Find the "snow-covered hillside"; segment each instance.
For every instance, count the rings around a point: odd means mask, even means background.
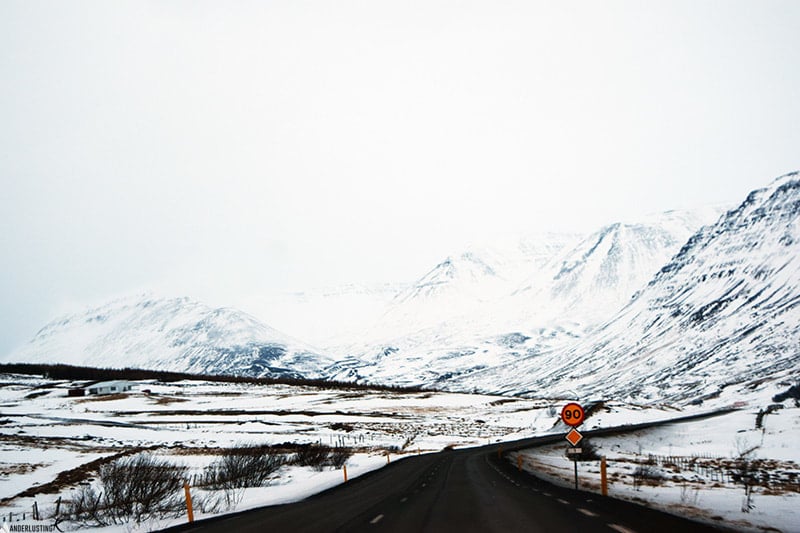
[[[405,290],[399,292],[369,329],[350,339],[350,344],[334,348],[338,361],[329,370],[330,375],[337,379],[414,384],[434,384],[450,378],[466,369],[484,368],[508,361],[507,355],[475,347],[497,336],[513,340],[499,340],[505,345],[518,343],[520,334],[506,335],[509,318],[516,319],[499,303],[510,295],[524,279],[543,268],[559,253],[580,238],[576,235],[547,233],[521,236],[506,235],[488,244],[474,245],[462,253],[450,255]]]
[[[340,379],[360,379],[370,381],[445,386],[460,375],[515,362],[522,357],[540,355],[566,346],[601,324],[627,303],[636,290],[643,286],[699,227],[716,219],[721,210],[709,208],[691,212],[668,212],[638,223],[619,223],[607,226],[586,237],[550,234],[516,241],[516,245],[472,250],[446,259],[395,299],[392,305],[364,342],[348,346],[350,357],[339,360],[331,369],[332,375]]]
[[[537,303],[537,308],[529,311],[528,316],[542,315],[541,309],[545,307],[548,318],[561,317],[590,327],[607,319],[628,302],[633,294],[638,290],[674,255],[690,236],[703,226],[713,222],[723,213],[721,209],[710,207],[691,211],[671,211],[656,215],[635,223],[615,223],[604,227],[581,240],[578,244],[552,260],[545,269],[529,279],[519,291],[519,296]]]
[[[579,239],[579,235],[551,233],[534,235],[498,237],[488,244],[476,245],[463,252],[449,256],[402,292],[398,293],[369,333],[366,340],[384,342],[388,339],[417,333],[421,330],[450,322],[462,322],[472,314],[485,312],[485,307],[510,294],[529,276],[540,271],[561,252]]]
[[[768,187],[752,192],[739,207],[728,212],[715,224],[698,231],[619,314],[594,333],[564,350],[522,359],[510,365],[476,373],[453,386],[458,387],[472,386],[497,391],[550,395],[575,391],[582,397],[612,397],[648,401],[691,401],[710,397],[729,387],[745,392],[765,381],[796,380],[800,359],[800,201],[800,177],[795,173],[781,177]]]
[[[232,308],[212,308],[188,298],[159,299],[144,296],[118,300],[82,313],[56,319],[40,330],[31,342],[11,354],[6,361],[56,363],[103,367],[128,367],[187,372],[260,376],[290,376],[319,377],[323,367],[332,362],[314,350],[263,324],[253,317]]]

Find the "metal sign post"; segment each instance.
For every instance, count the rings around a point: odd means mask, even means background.
[[[574,469],[574,473],[575,489],[577,492],[578,488],[578,482],[577,461],[577,457],[576,455],[573,459]]]

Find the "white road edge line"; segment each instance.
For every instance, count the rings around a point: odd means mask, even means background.
[[[617,531],[620,533],[636,533],[635,531],[620,525],[614,524],[608,524],[608,527]]]
[[[370,521],[370,524],[376,524],[381,521],[384,517],[384,515],[383,514],[379,514]]]
[[[577,510],[583,514],[587,516],[593,517],[597,517],[598,515],[595,513],[586,509],[582,508],[578,508]]]

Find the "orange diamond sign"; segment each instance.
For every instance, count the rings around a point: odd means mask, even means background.
[[[584,437],[577,430],[573,428],[568,433],[566,436],[566,440],[575,447],[582,439]]]

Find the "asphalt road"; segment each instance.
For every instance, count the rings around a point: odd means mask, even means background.
[[[622,501],[554,486],[523,472],[499,457],[497,445],[409,457],[297,503],[266,507],[177,527],[171,530],[235,533],[271,531],[294,532],[450,532],[563,532],[670,532],[719,531],[698,523]],[[516,449],[553,441],[554,437],[542,437],[504,444],[505,450]]]

